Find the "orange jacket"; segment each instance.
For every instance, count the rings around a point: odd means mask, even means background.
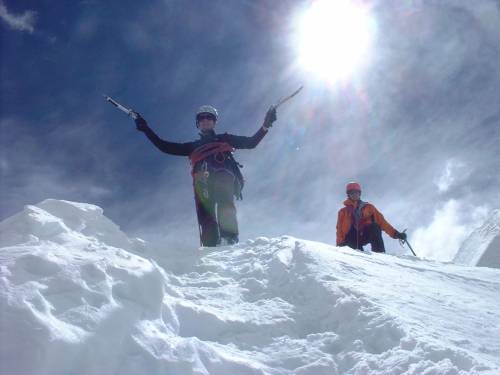
[[[375,206],[369,203],[359,201],[357,202],[348,199],[344,201],[345,208],[339,209],[336,229],[337,233],[336,245],[338,246],[344,242],[346,236],[352,225],[356,225],[354,218],[355,216],[355,211],[358,205],[358,202],[362,203],[361,213],[357,227],[359,233],[363,231],[363,228],[372,223],[373,221],[380,226],[382,230],[386,232],[390,237],[395,238],[396,230],[386,221],[384,217],[375,207]]]

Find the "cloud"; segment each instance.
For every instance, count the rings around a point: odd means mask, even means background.
[[[105,151],[99,148],[96,135],[91,132],[97,129],[84,120],[72,122],[68,121],[65,127],[57,127],[51,136],[58,146],[48,147],[40,138],[31,122],[16,117],[0,118],[0,131],[2,142],[0,157],[0,191],[3,199],[0,205],[0,221],[20,210],[24,204],[33,204],[48,198],[95,202],[101,202],[112,196],[114,187],[112,183],[102,181],[106,178],[113,178],[112,168],[106,162],[107,158]],[[82,175],[75,172],[82,168],[89,169],[92,173]],[[97,169],[103,170],[99,168],[104,168],[103,174],[99,175]],[[16,129],[15,135],[8,129]]]
[[[498,40],[500,37],[499,30],[500,32],[500,7],[497,2],[493,1],[484,1],[472,2],[464,1],[459,5],[471,13],[480,23],[483,29],[488,32],[489,36]]]
[[[30,33],[34,33],[34,26],[36,19],[36,12],[31,10],[26,11],[21,15],[15,15],[9,12],[3,1],[0,0],[0,18],[10,27],[15,30],[22,31],[26,31]]]
[[[471,207],[460,201],[452,200],[446,202],[443,206],[436,210],[432,221],[428,226],[419,228],[415,230],[410,240],[418,256],[431,258],[442,261],[451,261],[463,242],[475,228],[480,226],[486,218],[489,210],[486,206]]]
[[[458,160],[453,159],[449,159],[446,163],[444,170],[439,178],[437,179],[436,184],[440,192],[446,192],[455,184],[460,180],[465,179],[469,174],[467,171],[466,164]]]

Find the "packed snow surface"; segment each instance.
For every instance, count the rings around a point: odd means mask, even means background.
[[[454,262],[465,265],[495,268],[500,268],[500,208],[491,213],[484,224],[473,232],[463,243],[455,257]]]
[[[349,374],[498,374],[500,370],[500,269],[470,268],[414,258],[360,252],[290,237],[260,238],[232,247],[188,249],[154,247],[136,239],[130,239],[94,205],[47,199],[0,223],[0,374],[86,375],[91,374],[215,374],[219,375],[272,374],[322,375]]]

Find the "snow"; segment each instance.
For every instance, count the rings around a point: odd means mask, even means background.
[[[483,225],[471,233],[471,235],[465,240],[454,258],[454,262],[462,265],[477,266],[495,268],[500,268],[500,208],[492,212]]]
[[[128,238],[97,206],[66,201],[46,200],[0,223],[0,374],[215,374],[220,375],[273,374],[323,375],[343,374],[500,374],[500,297],[500,270],[463,266],[420,259],[356,251],[290,237],[260,238],[230,247],[191,249],[167,248]]]

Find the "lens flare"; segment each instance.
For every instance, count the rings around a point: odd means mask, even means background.
[[[373,43],[375,27],[374,20],[370,13],[370,9],[362,3],[349,0],[320,0],[312,3],[310,7],[299,17],[297,43],[299,64],[305,69],[332,83],[349,79],[357,70],[369,60],[371,47]]]

